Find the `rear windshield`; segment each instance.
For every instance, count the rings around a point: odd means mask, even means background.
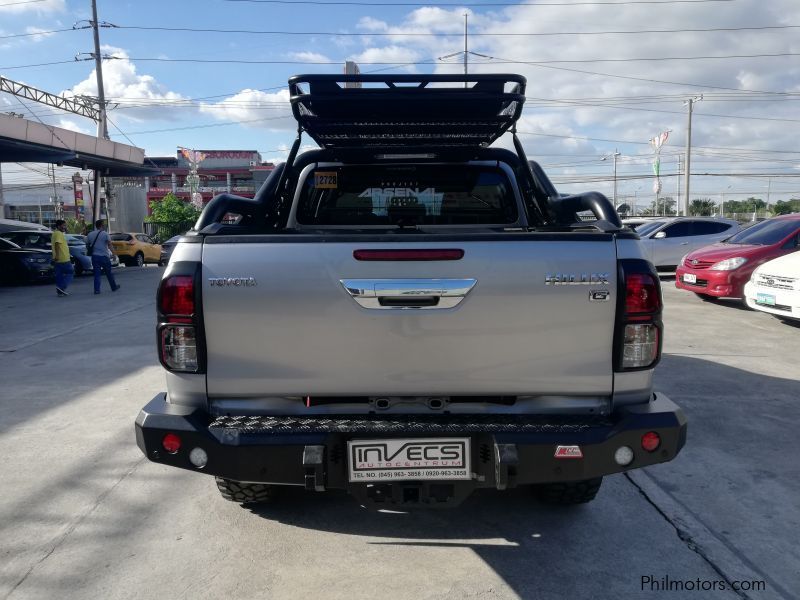
[[[752,226],[740,232],[725,240],[726,243],[749,245],[771,245],[779,242],[800,228],[800,221],[794,220],[767,220]]]
[[[110,235],[110,239],[113,241],[130,241],[132,240],[132,236],[130,234],[120,233],[115,233]]]
[[[345,166],[330,168],[318,168],[308,176],[302,189],[297,212],[297,223],[311,225],[403,226],[471,224],[484,225],[513,223],[517,221],[517,205],[511,185],[505,173],[499,168],[468,165],[409,165],[405,166]]]

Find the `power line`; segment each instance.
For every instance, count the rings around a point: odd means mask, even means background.
[[[129,132],[133,135],[137,135],[175,131],[199,129],[208,128],[219,127],[249,123],[262,122],[292,118],[292,114],[287,114],[282,116],[265,118],[254,119],[238,121],[232,121],[221,123],[197,125],[182,127],[160,129],[154,130]]]
[[[30,64],[26,65],[8,66],[4,66],[0,67],[0,70],[8,70],[28,68],[57,65],[68,64],[79,62],[75,60],[69,60],[67,61],[57,61],[51,62]]]
[[[529,6],[533,7],[546,6],[605,6],[647,4],[657,5],[662,4],[695,4],[715,2],[732,2],[736,0],[622,0],[618,1],[588,1],[566,2],[491,2],[447,3],[435,2],[434,6],[463,8],[489,6],[501,7],[510,6]],[[224,0],[228,2],[263,4],[307,5],[326,6],[365,6],[374,7],[378,6],[401,7],[407,6],[412,7],[430,7],[432,3],[347,1],[337,0],[331,1],[309,0]]]
[[[46,0],[24,0],[20,1],[0,4],[0,8],[3,8],[9,6],[22,5],[36,3],[43,2]]]
[[[234,29],[175,27],[121,25],[114,25],[115,29],[204,33],[243,34],[254,35],[278,35],[295,36],[322,35],[338,37],[379,37],[383,36],[426,37],[461,37],[464,33],[424,32],[408,32],[402,31],[388,32],[346,32],[324,31],[301,31]],[[562,36],[602,35],[634,35],[664,33],[696,33],[717,32],[764,31],[800,28],[800,25],[771,25],[769,26],[697,28],[683,29],[657,29],[635,30],[545,32],[470,32],[469,37],[539,37]],[[56,30],[52,32],[41,32],[50,33],[69,30]],[[1,39],[16,36],[0,36]],[[34,34],[18,34],[22,35],[36,35]]]
[[[70,28],[51,30],[47,30],[23,33],[2,35],[0,39],[6,39],[32,36],[53,34],[58,33],[70,31],[76,31],[82,29],[86,29],[87,27],[76,27]]]
[[[571,63],[627,62],[656,61],[726,59],[785,57],[800,56],[800,53],[785,52],[787,53],[727,55],[711,55],[668,57],[642,57],[587,59],[524,61],[499,59],[481,63],[494,65],[507,64],[520,64],[541,65]],[[111,55],[102,58],[109,60],[126,60],[144,62],[188,63],[211,64],[285,64],[308,65],[342,65],[346,60],[324,61],[278,60],[221,59],[200,59],[149,57],[119,57]],[[397,61],[358,61],[359,64],[372,65],[397,65]],[[426,63],[414,62],[408,64],[428,64]]]

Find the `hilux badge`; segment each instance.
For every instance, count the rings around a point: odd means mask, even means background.
[[[586,285],[609,284],[609,273],[545,273],[545,285]]]

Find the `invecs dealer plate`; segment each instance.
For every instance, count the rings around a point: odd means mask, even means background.
[[[427,438],[422,439],[356,440],[348,441],[348,461],[349,481],[369,483],[374,482],[420,480],[471,480],[470,457],[470,438]]]

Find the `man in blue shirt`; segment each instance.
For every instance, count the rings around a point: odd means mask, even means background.
[[[105,273],[112,291],[117,291],[120,287],[116,282],[113,274],[110,259],[110,255],[113,249],[109,236],[105,229],[105,221],[101,219],[95,222],[95,230],[89,234],[87,241],[92,260],[94,280],[94,294],[100,294],[101,282],[101,275]]]

